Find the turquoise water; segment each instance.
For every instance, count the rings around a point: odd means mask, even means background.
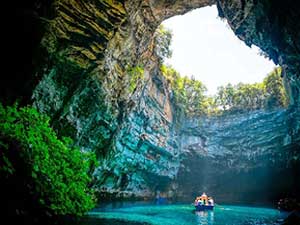
[[[141,224],[164,225],[253,225],[278,224],[276,221],[280,218],[280,214],[278,210],[267,208],[265,208],[224,205],[215,207],[213,211],[194,212],[194,206],[186,204],[176,204],[172,205],[155,205],[133,206],[127,207],[96,210],[89,213],[89,218],[98,218],[105,219],[106,223],[98,223],[101,224],[116,224],[116,222],[108,223],[109,219],[114,219],[124,222],[119,224],[124,224],[128,225],[135,222],[139,222]]]

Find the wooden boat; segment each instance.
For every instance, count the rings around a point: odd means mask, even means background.
[[[197,211],[212,210],[213,210],[214,206],[212,205],[195,205],[196,212]]]
[[[205,193],[204,191],[203,194],[201,196],[197,197],[196,198],[194,204],[196,211],[213,210],[214,206],[214,202],[212,197],[208,197]]]

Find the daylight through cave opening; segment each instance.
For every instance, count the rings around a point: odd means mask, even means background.
[[[218,13],[216,6],[211,6],[198,9],[181,16],[175,16],[166,20],[160,26],[156,32],[156,51],[162,62],[161,69],[162,73],[175,91],[176,100],[181,102],[191,116],[203,114],[215,114],[220,113],[220,110],[229,110],[233,111],[254,110],[276,107],[286,107],[289,103],[282,77],[283,77],[282,69],[274,65],[259,48],[253,45],[249,47],[242,41],[237,38],[230,28],[226,27],[224,22],[217,18]]]
[[[182,18],[193,12],[178,18],[172,18],[164,22],[165,27],[160,26],[156,32],[157,55],[161,58],[161,73],[174,92],[173,98],[175,117],[182,117],[180,131],[182,135],[179,142],[180,149],[186,152],[182,154],[182,166],[178,172],[177,180],[178,190],[185,190],[185,192],[178,191],[177,195],[186,198],[190,198],[203,190],[210,191],[223,201],[234,202],[253,202],[258,201],[267,203],[281,196],[284,191],[289,190],[287,195],[296,195],[295,189],[300,185],[293,176],[282,180],[275,187],[271,181],[277,177],[284,177],[295,170],[299,165],[299,161],[291,159],[299,158],[294,142],[299,147],[299,142],[291,132],[292,127],[287,127],[281,123],[274,122],[288,115],[287,107],[294,104],[293,97],[287,80],[285,68],[278,67],[274,68],[274,64],[269,61],[269,66],[265,63],[260,64],[259,60],[266,60],[261,55],[269,56],[278,64],[277,59],[260,50],[260,55],[253,59],[240,54],[233,62],[244,60],[243,68],[261,68],[261,82],[249,84],[239,83],[235,85],[229,84],[218,87],[216,95],[207,97],[205,85],[200,81],[203,74],[203,63],[207,63],[206,59],[211,49],[205,50],[208,41],[217,45],[217,52],[215,56],[222,55],[223,59],[215,57],[209,65],[209,69],[205,72],[209,74],[215,68],[222,68],[216,73],[220,77],[224,75],[226,82],[229,77],[219,64],[229,64],[233,74],[244,74],[239,72],[234,72],[234,68],[239,66],[239,62],[232,64],[225,60],[235,53],[235,46],[225,42],[226,32],[222,34],[223,43],[215,43],[213,38],[204,39],[198,38],[198,42],[205,42],[204,46],[197,51],[195,46],[196,42],[186,38],[193,36],[193,29],[199,29],[200,24],[194,25],[191,21],[200,21],[194,18],[188,22]],[[168,25],[176,29],[176,25],[181,26],[181,31],[174,35],[179,35],[183,42],[173,49],[173,54],[177,54],[177,59],[166,60],[171,54],[170,45],[172,32],[168,31]],[[199,35],[204,36],[211,31],[215,32],[212,27],[207,26]],[[228,48],[230,52],[229,56],[221,53],[223,45]],[[239,38],[248,45],[254,44],[239,34]],[[193,59],[196,63],[195,67],[199,69],[197,73],[191,70]],[[296,123],[294,119],[290,118],[283,123],[294,124]],[[188,73],[197,75],[192,77],[183,77]],[[263,193],[263,197],[258,200],[254,198]],[[251,71],[250,77],[256,74]],[[284,153],[282,149],[290,149]],[[188,51],[190,44],[193,49]],[[278,156],[282,160],[275,160]],[[216,82],[217,77],[211,81]],[[166,62],[174,65],[166,65]],[[268,49],[263,46],[264,51]],[[243,47],[248,48],[242,43]],[[229,194],[232,190],[233,194]]]

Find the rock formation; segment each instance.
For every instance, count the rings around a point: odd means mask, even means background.
[[[235,201],[260,202],[267,202],[278,197],[278,189],[284,190],[299,189],[299,182],[297,179],[297,168],[299,168],[299,161],[294,159],[299,157],[299,127],[300,115],[299,110],[278,110],[267,112],[259,111],[241,114],[242,115],[231,115],[214,118],[188,120],[183,125],[181,132],[181,146],[183,158],[178,176],[179,191],[185,190],[177,195],[190,197],[204,190],[208,192],[212,192],[219,200],[231,202]]]
[[[33,3],[23,8],[34,15],[23,13],[20,17],[32,22],[44,30],[34,29],[31,35],[36,37],[37,45],[30,46],[36,50],[27,57],[35,56],[31,68],[25,68],[23,80],[31,84],[16,93],[22,95],[40,111],[51,116],[53,126],[60,135],[71,136],[82,150],[96,152],[101,165],[95,171],[95,187],[102,196],[112,195],[119,197],[153,197],[156,190],[168,192],[170,196],[185,196],[184,190],[191,195],[199,189],[211,189],[222,198],[222,192],[232,189],[238,183],[243,184],[242,175],[255,180],[259,170],[269,171],[259,179],[260,183],[267,177],[289,174],[293,178],[284,180],[286,184],[273,189],[270,198],[276,198],[278,194],[288,191],[286,186],[299,188],[299,183],[293,183],[295,174],[291,174],[295,166],[299,166],[300,127],[299,123],[300,87],[300,7],[294,1],[246,0],[194,0],[190,1],[174,0],[137,0],[133,1],[119,0],[55,0],[50,5]],[[248,45],[254,44],[260,47],[276,64],[280,64],[284,69],[284,80],[291,99],[290,109],[267,112],[256,112],[227,118],[195,118],[192,122],[184,118],[180,124],[174,122],[174,111],[172,101],[172,92],[158,70],[159,60],[155,54],[154,33],[156,29],[163,20],[172,16],[185,13],[193,9],[213,4],[217,4],[220,16],[225,18],[237,36]],[[237,189],[241,197],[257,184],[254,183],[246,187],[242,185]],[[7,88],[3,82],[3,99],[7,99],[14,82],[10,82]],[[206,177],[199,183],[185,180],[189,175]],[[238,181],[227,183],[232,177],[238,177]],[[14,76],[18,78],[20,72],[16,67]],[[256,193],[263,189],[257,189],[250,194]],[[271,187],[265,184],[263,188]],[[206,168],[208,173],[204,175]]]

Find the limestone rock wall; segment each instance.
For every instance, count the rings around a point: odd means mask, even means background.
[[[96,182],[96,189],[102,197],[107,197],[111,196],[129,198],[153,198],[156,190],[162,190],[170,187],[170,184],[177,174],[179,166],[179,151],[176,138],[176,132],[173,128],[172,121],[172,107],[170,103],[168,86],[158,77],[159,81],[154,79],[155,75],[152,74],[146,82],[146,84],[141,91],[140,98],[136,100],[133,109],[128,114],[121,125],[119,125],[118,132],[114,140],[115,150],[111,157],[105,158],[95,172]]]
[[[113,194],[122,197],[153,197],[156,190],[168,192],[169,196],[183,196],[182,191],[186,190],[190,195],[196,187],[205,189],[204,183],[214,190],[223,185],[225,191],[227,178],[240,171],[256,171],[265,166],[259,159],[275,154],[272,160],[281,165],[281,153],[286,157],[285,153],[299,150],[299,118],[298,113],[300,80],[299,55],[299,9],[296,1],[244,0],[217,1],[211,0],[134,0],[54,0],[52,4],[34,3],[32,17],[39,21],[37,27],[43,26],[43,33],[39,33],[39,46],[33,67],[25,71],[33,75],[23,78],[31,84],[24,92],[38,110],[49,115],[52,119],[52,125],[60,135],[70,136],[82,150],[96,152],[100,165],[95,172],[94,185],[102,196]],[[256,44],[277,63],[284,67],[286,86],[289,91],[292,105],[291,110],[243,115],[232,118],[206,119],[201,117],[192,123],[198,126],[190,126],[190,121],[184,121],[180,124],[174,124],[172,92],[160,74],[158,60],[154,50],[154,33],[159,24],[165,19],[178,14],[183,14],[193,9],[217,4],[220,15],[225,18],[237,36],[249,45]],[[215,167],[208,174],[207,181],[200,184],[192,182],[189,189],[183,178],[205,170],[208,157]],[[142,75],[137,78],[131,71],[138,67],[143,69]],[[240,187],[241,193],[245,193],[246,187]],[[217,174],[221,174],[218,179],[211,179]],[[25,65],[28,61],[18,60]],[[248,177],[255,179],[255,173]],[[18,42],[13,40],[11,46]],[[187,159],[192,160],[189,166]],[[239,128],[245,128],[240,133]],[[19,69],[15,77],[19,76]]]
[[[41,80],[33,92],[33,103],[36,108],[52,117],[53,125],[60,135],[71,136],[83,150],[96,152],[100,162],[100,166],[95,172],[95,186],[100,193],[117,193],[128,196],[134,194],[138,196],[146,196],[153,195],[153,189],[164,189],[177,174],[179,161],[177,144],[173,137],[176,133],[172,127],[173,116],[168,87],[160,74],[158,67],[158,59],[154,52],[153,36],[156,29],[166,15],[170,16],[188,11],[193,7],[198,7],[213,3],[213,1],[194,1],[189,3],[180,1],[174,3],[159,1],[82,1],[62,0],[54,2],[55,14],[41,42],[42,47],[47,51],[47,62],[39,71]],[[129,71],[137,66],[143,68],[143,75],[137,81]],[[156,178],[165,180],[163,185],[159,184]],[[167,6],[172,8],[167,10]]]
[[[209,192],[221,201],[243,201],[253,202],[257,201],[257,196],[260,196],[258,201],[264,202],[269,202],[279,197],[281,193],[290,194],[295,194],[300,185],[295,173],[299,170],[300,166],[299,160],[300,138],[300,114],[299,109],[290,109],[288,110],[278,110],[269,112],[259,111],[238,115],[231,115],[214,118],[193,119],[185,122],[180,133],[182,153],[182,162],[178,177],[179,186],[178,190],[182,192],[177,194],[186,198],[190,198],[200,192],[205,191]]]

